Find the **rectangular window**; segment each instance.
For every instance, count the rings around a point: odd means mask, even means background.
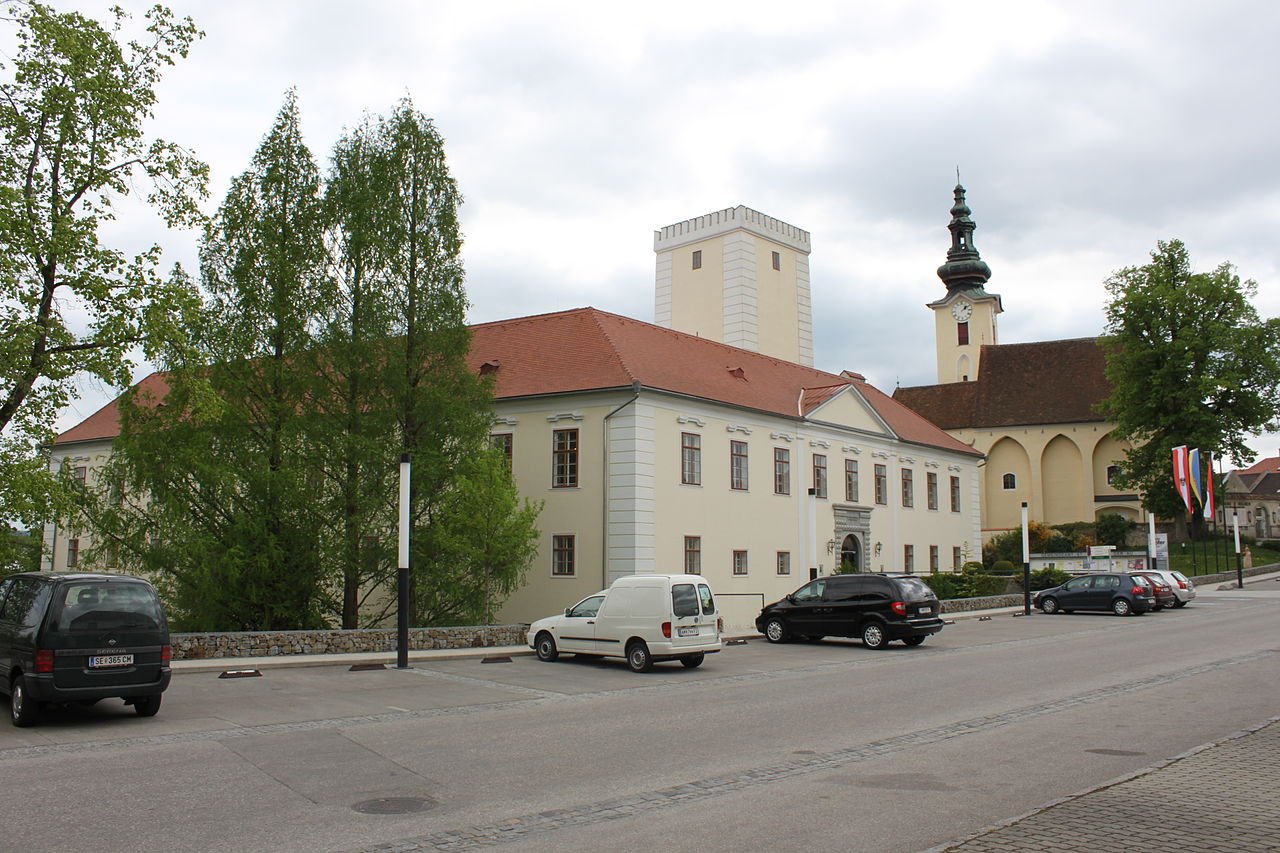
[[[67,543],[66,566],[70,568],[78,565],[79,542],[78,538],[70,538]]]
[[[500,451],[504,456],[509,473],[512,469],[513,455],[513,434],[509,433],[499,433],[490,435],[491,446],[495,449]]]
[[[578,429],[566,429],[564,430],[555,430],[553,434],[553,488],[559,488],[578,487]]]
[[[75,485],[81,488],[85,487],[87,480],[87,466],[76,466],[73,470],[73,478]]]
[[[950,476],[950,508],[952,512],[960,513],[960,479],[956,476]]]
[[[938,478],[936,473],[927,472],[927,505],[929,510],[937,510],[939,505],[938,492]]]
[[[914,506],[913,478],[913,473],[911,469],[904,469],[901,470],[902,490],[902,506],[906,508],[910,508]]]
[[[701,574],[701,541],[700,537],[692,536],[686,536],[684,539],[684,569],[686,574]]]
[[[790,552],[780,550],[777,554],[777,566],[776,571],[779,576],[790,575],[791,571],[791,557]]]
[[[694,250],[692,253],[692,269],[696,270],[702,267],[702,250]]]
[[[887,505],[887,467],[881,463],[874,466],[874,477],[875,503],[878,505]]]
[[[780,260],[780,253],[776,251],[772,251],[772,269],[780,271],[781,267]]]
[[[682,484],[699,485],[701,481],[700,434],[682,433],[681,441],[682,447],[681,480]]]
[[[962,322],[957,324],[958,345],[964,346],[969,344],[969,324],[966,322]]]
[[[940,568],[940,562],[939,547],[935,545],[931,545],[929,548],[930,571],[934,573],[938,572]]]
[[[748,552],[745,550],[735,550],[733,553],[733,575],[738,576],[744,576],[748,574]]]
[[[856,460],[845,460],[845,489],[847,502],[856,503],[859,499],[858,464]]]
[[[731,441],[731,488],[735,490],[748,490],[748,444],[743,441]]]
[[[774,461],[775,495],[790,495],[790,473],[789,450],[782,448],[774,448]]]
[[[822,498],[827,498],[827,459],[825,455],[814,454],[813,459],[813,486],[815,497]]]
[[[904,562],[903,567],[905,572],[909,574],[914,572],[914,546],[909,544],[904,545]]]
[[[955,571],[960,571],[962,566],[962,549],[958,546],[952,547],[953,569]]]
[[[575,575],[575,535],[552,535],[552,553],[553,557],[552,570],[552,576],[569,577]]]

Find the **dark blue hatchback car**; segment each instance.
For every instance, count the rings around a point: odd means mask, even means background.
[[[1149,581],[1140,574],[1118,573],[1103,573],[1076,577],[1059,586],[1037,592],[1033,600],[1034,605],[1047,614],[1070,613],[1075,610],[1110,611],[1119,616],[1147,613],[1155,604],[1154,591]]]

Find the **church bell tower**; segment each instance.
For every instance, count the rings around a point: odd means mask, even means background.
[[[985,286],[991,275],[990,267],[982,260],[973,240],[973,233],[976,227],[965,199],[965,188],[957,182],[954,192],[954,203],[950,211],[952,218],[948,228],[951,234],[951,243],[946,262],[936,271],[947,290],[946,296],[927,305],[935,312],[937,380],[940,384],[976,380],[978,373],[982,345],[997,343],[997,315],[1002,312],[1000,296],[985,291]]]

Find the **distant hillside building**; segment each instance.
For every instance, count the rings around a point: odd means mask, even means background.
[[[1218,523],[1228,530],[1232,528],[1233,516],[1237,516],[1241,532],[1259,539],[1271,539],[1280,538],[1280,456],[1262,458],[1247,468],[1228,472],[1225,479],[1222,499],[1218,503]]]
[[[948,292],[926,306],[934,311],[938,385],[896,388],[894,398],[988,457],[981,478],[983,539],[1020,525],[1021,503],[1027,502],[1030,519],[1049,524],[1089,521],[1104,513],[1116,513],[1137,522],[1147,520],[1137,494],[1117,490],[1111,483],[1128,446],[1112,437],[1112,426],[1098,415],[1094,408],[1110,394],[1103,353],[1096,338],[1000,345],[997,336],[997,317],[1004,310],[999,296],[984,289],[992,274],[973,241],[974,225],[962,185],[956,185],[951,212],[951,247],[938,273]]]

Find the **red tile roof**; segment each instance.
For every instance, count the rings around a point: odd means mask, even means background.
[[[836,375],[595,309],[579,309],[473,325],[468,363],[472,370],[494,376],[496,397],[500,400],[632,387],[636,381],[644,387],[722,403],[794,419],[808,415],[849,387],[861,397],[902,441],[973,455],[981,455],[855,374]],[[114,402],[58,437],[58,443],[115,437],[120,427]],[[168,389],[161,374],[151,374],[138,385],[161,397]]]
[[[1061,423],[1082,423],[1102,421],[1094,407],[1111,395],[1111,387],[1105,376],[1105,355],[1097,337],[1018,344],[988,345],[981,348],[978,377],[973,381],[896,389],[893,397],[944,429],[1000,427]]]
[[[1261,458],[1249,467],[1237,471],[1236,473],[1241,475],[1280,472],[1280,456]]]

